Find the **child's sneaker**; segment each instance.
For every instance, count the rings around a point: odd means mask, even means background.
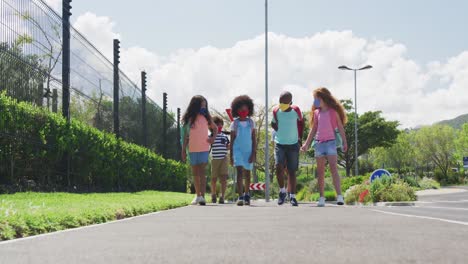
[[[197,205],[199,202],[199,197],[197,196],[195,197],[194,198],[191,203],[191,205]]]
[[[280,192],[279,194],[278,201],[278,205],[280,205],[284,204],[287,194],[285,193]]]
[[[250,196],[249,195],[245,195],[244,198],[244,205],[250,205]]]
[[[337,205],[344,205],[344,200],[342,195],[338,195],[337,200]]]
[[[290,202],[292,206],[298,206],[298,202],[297,202],[296,198],[290,198]]]
[[[320,197],[317,205],[319,207],[324,207],[325,205],[325,197]]]
[[[224,198],[225,197],[220,197],[219,200],[219,204],[224,204],[225,203]]]
[[[244,204],[244,197],[243,196],[239,196],[239,197],[237,201],[237,205],[239,206],[243,206]]]
[[[199,199],[199,205],[205,206],[206,205],[206,201],[204,197],[202,196],[200,196]]]
[[[217,202],[217,198],[215,194],[214,193],[211,197],[211,201],[212,203],[216,203]]]

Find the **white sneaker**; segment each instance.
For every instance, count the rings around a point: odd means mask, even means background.
[[[337,205],[344,205],[344,199],[342,195],[338,195],[337,200]]]
[[[324,207],[325,205],[325,197],[320,197],[317,205],[319,207]]]
[[[197,205],[199,201],[199,197],[197,196],[192,200],[191,205]]]
[[[203,205],[202,206],[206,205],[206,201],[204,197],[202,196],[200,196],[198,201],[199,205]]]

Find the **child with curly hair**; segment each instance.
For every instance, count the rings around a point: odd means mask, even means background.
[[[256,136],[255,124],[251,117],[254,113],[254,104],[252,99],[246,95],[235,97],[231,104],[232,114],[235,119],[231,125],[231,140],[230,151],[231,165],[235,166],[237,171],[237,191],[239,196],[237,203],[238,206],[246,205],[250,205],[250,192],[249,192],[251,177],[251,171],[253,168],[253,163],[256,158]]]

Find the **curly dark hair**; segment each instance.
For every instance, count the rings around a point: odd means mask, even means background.
[[[249,111],[249,115],[248,116],[250,117],[254,115],[254,104],[252,99],[247,95],[243,95],[236,97],[231,104],[232,114],[234,118],[239,117],[238,111],[243,105],[247,106]]]
[[[213,118],[213,122],[217,125],[224,125],[224,122],[222,118],[218,116],[214,116]]]
[[[212,118],[208,110],[208,103],[204,96],[198,95],[197,96],[193,96],[186,111],[183,116],[182,120],[184,125],[189,124],[190,126],[194,123],[197,116],[200,112],[201,106],[203,101],[207,102],[206,103],[207,114],[205,116],[209,124],[210,123],[212,122]]]

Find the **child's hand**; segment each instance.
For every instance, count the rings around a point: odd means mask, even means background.
[[[186,162],[186,152],[184,151],[182,151],[181,156],[183,162]]]
[[[215,142],[215,138],[213,137],[209,137],[207,140],[208,143],[213,144]]]
[[[306,143],[302,145],[301,150],[303,152],[307,152],[309,149],[308,143],[307,145]]]
[[[348,151],[348,146],[346,142],[343,144],[343,151],[346,152]]]

